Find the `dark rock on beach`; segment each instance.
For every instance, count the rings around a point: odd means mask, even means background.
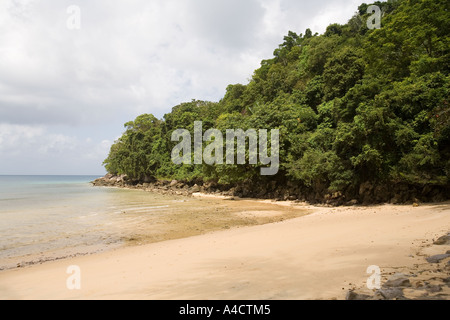
[[[441,237],[437,239],[434,243],[436,245],[450,245],[450,233],[448,233],[448,234]]]
[[[389,278],[389,280],[382,286],[386,288],[401,287],[411,287],[410,279],[403,274],[396,274]]]
[[[441,285],[431,285],[429,284],[425,286],[425,290],[426,290],[431,293],[441,292],[442,290],[442,289]]]
[[[450,257],[450,254],[438,254],[440,255],[436,255],[429,257],[426,258],[427,262],[432,263],[438,263],[445,259]]]
[[[346,298],[348,300],[450,300],[450,296],[448,288],[450,287],[449,267],[450,265],[450,250],[443,254],[433,255],[424,259],[425,263],[417,264],[412,268],[403,268],[405,273],[396,273],[389,277],[379,290],[374,291],[371,295],[363,294],[358,292],[354,289],[348,292]],[[437,246],[447,242],[449,233],[433,243]],[[438,264],[444,261],[446,266]],[[399,268],[392,267],[398,271]]]
[[[379,290],[375,293],[375,297],[377,294],[380,295],[383,299],[384,300],[393,300],[406,299],[403,294],[403,289],[401,288],[394,287],[392,288],[384,288]]]
[[[359,294],[353,291],[353,290],[349,290],[346,296],[346,300],[369,300],[371,297],[369,295],[363,294]]]

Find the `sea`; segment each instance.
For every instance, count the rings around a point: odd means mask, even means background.
[[[0,176],[0,270],[9,269],[79,255],[85,255],[116,248],[124,245],[131,229],[135,228],[145,216],[170,210],[174,200],[161,195],[141,191],[102,187],[94,187],[90,182],[100,176]]]

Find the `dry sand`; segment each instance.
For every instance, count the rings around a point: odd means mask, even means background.
[[[408,268],[423,264],[427,251],[434,250],[431,242],[450,230],[450,202],[433,205],[423,205],[419,207],[386,205],[370,207],[347,207],[333,208],[301,206],[301,208],[312,210],[313,214],[269,224],[236,228],[179,239],[123,248],[108,252],[50,262],[42,264],[0,272],[0,299],[195,299],[199,300],[216,299],[275,299],[279,300],[316,299],[344,299],[348,289],[364,287],[369,275],[365,272],[370,265],[378,265],[384,273],[397,267]],[[79,266],[81,271],[81,290],[69,290],[65,284],[69,276],[66,272],[70,265]],[[252,217],[258,214],[257,210],[246,212]],[[450,247],[442,246],[438,249],[444,252]],[[271,208],[265,215],[270,214]]]

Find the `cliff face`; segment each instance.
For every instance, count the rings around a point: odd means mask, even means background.
[[[111,174],[107,175],[92,182],[93,186],[116,187],[135,189],[139,189],[151,192],[174,195],[183,195],[188,196],[198,192],[221,195],[230,197],[249,198],[271,199],[279,201],[292,201],[307,202],[311,204],[323,204],[336,206],[361,204],[365,205],[382,203],[401,204],[418,204],[422,202],[439,202],[447,200],[450,193],[450,188],[435,186],[416,187],[404,184],[380,185],[373,185],[369,183],[360,184],[359,190],[348,190],[344,193],[340,192],[329,193],[325,187],[321,191],[312,191],[312,189],[296,185],[290,181],[286,183],[274,181],[263,183],[246,182],[234,185],[222,185],[212,182],[193,181],[163,180],[154,180],[150,182],[134,181],[130,179],[125,175],[116,176]]]

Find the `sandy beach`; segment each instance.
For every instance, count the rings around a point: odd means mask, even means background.
[[[448,276],[447,259],[430,267],[424,258],[437,254],[442,254],[450,249],[448,244],[437,246],[432,243],[450,231],[450,203],[424,204],[417,207],[410,205],[385,205],[369,207],[318,207],[288,202],[259,201],[258,206],[270,206],[271,210],[244,210],[246,217],[281,215],[273,206],[302,210],[307,213],[291,219],[281,219],[261,225],[244,226],[140,245],[135,245],[102,253],[59,260],[0,272],[0,299],[192,299],[196,300],[223,299],[267,299],[286,300],[309,299],[344,299],[352,288],[367,293],[366,283],[371,274],[367,274],[367,267],[374,265],[380,267],[383,282],[396,272],[410,273],[414,271],[422,276],[439,273],[440,277]],[[81,289],[69,290],[67,284],[69,266],[79,266]],[[241,201],[216,200],[239,207]],[[448,285],[440,289],[440,294],[449,294]],[[417,292],[405,290],[405,295],[417,296]]]

